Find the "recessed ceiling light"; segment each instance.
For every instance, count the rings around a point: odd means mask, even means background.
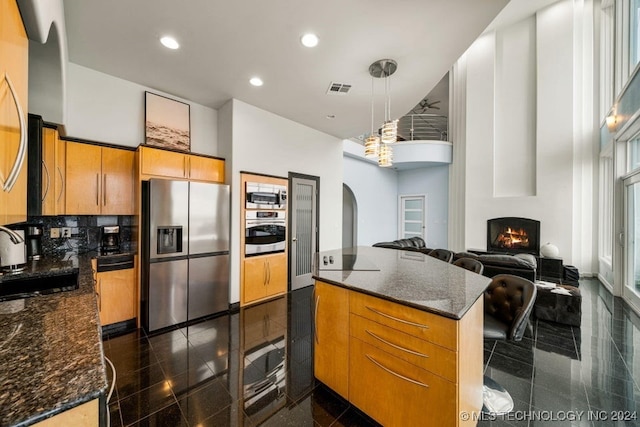
[[[250,82],[251,85],[256,86],[258,87],[263,85],[263,82],[261,78],[257,77],[252,77],[249,82]]]
[[[315,34],[310,33],[303,35],[301,38],[301,42],[304,46],[309,47],[313,47],[317,46],[319,40],[317,36]]]
[[[177,42],[175,38],[168,36],[163,36],[160,40],[162,44],[166,47],[170,49],[178,49],[180,46],[178,42]]]

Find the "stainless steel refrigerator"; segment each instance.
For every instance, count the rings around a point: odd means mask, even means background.
[[[142,244],[141,253],[144,264],[142,270],[142,322],[145,329],[150,332],[227,310],[229,306],[229,234],[230,214],[228,185],[153,179],[142,183]]]

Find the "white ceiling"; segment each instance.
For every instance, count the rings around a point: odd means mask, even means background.
[[[391,79],[392,117],[397,118],[410,111],[440,80],[458,58],[482,32],[509,0],[350,0],[298,1],[288,0],[192,0],[185,2],[170,0],[64,0],[65,14],[70,61],[115,76],[216,109],[232,97],[340,138],[351,138],[370,130],[371,77],[368,72],[369,65],[378,59],[391,58],[398,62],[398,69]],[[346,95],[326,95],[330,82],[352,84],[352,90]],[[300,36],[309,31],[317,34],[321,41],[315,49],[304,48],[300,43]],[[376,122],[382,122],[383,82],[376,80]],[[159,37],[172,34],[181,44],[180,50],[171,51],[159,44]],[[249,85],[248,80],[256,74],[266,82],[258,88]]]

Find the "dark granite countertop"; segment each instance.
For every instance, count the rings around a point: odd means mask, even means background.
[[[313,271],[313,278],[333,284],[454,319],[461,319],[467,311],[482,294],[490,283],[490,279],[419,252],[407,251],[393,249],[361,246],[322,252],[316,255]],[[327,256],[327,265],[323,262]],[[333,264],[329,261],[333,256]]]
[[[107,383],[96,297],[93,288],[93,279],[90,261],[96,253],[54,259],[49,258],[29,263],[23,275],[49,277],[62,271],[70,269],[78,269],[79,289],[0,303],[0,426],[27,426],[104,395],[107,388]],[[11,309],[19,309],[24,302],[24,308],[13,313]],[[0,281],[16,279],[4,276]]]

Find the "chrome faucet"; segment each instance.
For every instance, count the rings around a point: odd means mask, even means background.
[[[24,238],[19,234],[12,230],[1,225],[0,226],[0,231],[3,231],[8,234],[11,241],[15,244],[24,243]]]

